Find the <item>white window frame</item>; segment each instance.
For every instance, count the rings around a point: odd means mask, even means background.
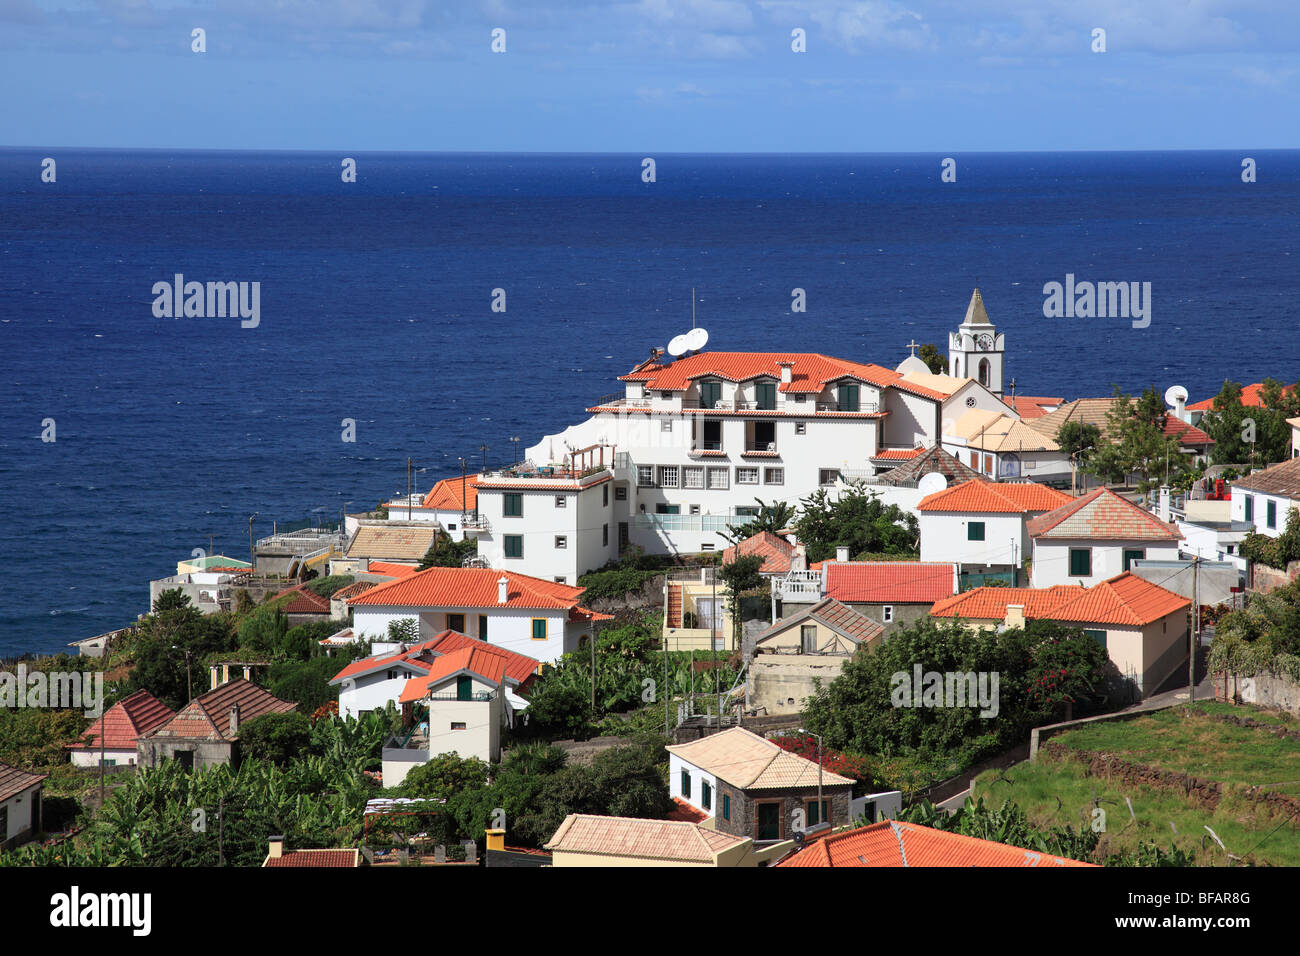
[[[655,473],[654,466],[650,465],[637,465],[637,483],[638,487],[653,487]]]
[[[784,471],[783,467],[766,467],[763,474],[764,484],[769,485],[784,485]]]
[[[795,422],[795,435],[806,435],[806,422]]]
[[[705,486],[706,475],[704,466],[682,466],[681,479],[683,489],[703,490]]]
[[[735,484],[740,485],[756,485],[760,484],[761,478],[761,469],[757,467],[743,466],[736,466]],[[745,474],[750,474],[753,476],[752,480],[744,480],[741,476]]]
[[[882,619],[883,623],[894,623],[894,609],[892,605],[882,605]]]
[[[709,490],[729,490],[730,467],[707,467],[707,485]]]
[[[567,535],[556,535],[554,539],[554,545],[556,549],[567,549]]]
[[[665,488],[671,488],[675,489],[680,487],[680,466],[672,465],[660,465],[658,469],[659,486]]]
[[[563,495],[557,495],[555,498],[555,508],[567,508],[567,496]]]

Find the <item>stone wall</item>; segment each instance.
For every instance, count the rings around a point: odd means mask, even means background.
[[[743,791],[719,779],[714,800],[714,825],[719,831],[738,836],[757,838],[757,806],[761,803],[779,799],[781,804],[781,839],[790,839],[792,832],[792,822],[795,810],[805,810],[805,801],[817,801],[817,787],[797,788],[786,791]],[[823,787],[823,800],[829,802],[828,816],[833,826],[840,826],[850,823],[851,786],[840,785]],[[730,821],[722,818],[722,797],[730,796]]]
[[[1290,678],[1268,674],[1262,674],[1252,677],[1239,679],[1238,686],[1242,701],[1259,706],[1276,708],[1300,716],[1300,685]]]

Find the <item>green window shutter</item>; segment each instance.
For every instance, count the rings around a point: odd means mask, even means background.
[[[724,820],[730,821],[730,797],[727,793],[722,796],[722,815]]]
[[[761,410],[774,410],[776,406],[776,385],[773,383],[759,383],[756,388],[757,407]]]
[[[1269,528],[1277,528],[1276,502],[1270,500],[1266,504],[1266,526]]]
[[[543,618],[539,619],[533,619],[532,624],[532,638],[535,640],[545,640],[547,637],[547,620]]]
[[[503,538],[503,546],[505,558],[521,558],[523,555],[523,537],[520,535],[505,535]]]
[[[683,798],[689,798],[691,794],[691,780],[689,771],[683,769],[680,774],[681,778],[681,790]]]
[[[457,701],[468,701],[472,700],[473,692],[473,683],[472,679],[466,676],[459,676],[457,679]]]
[[[1106,630],[1086,629],[1083,632],[1086,636],[1091,637],[1099,643],[1104,650],[1107,646],[1107,634]]]
[[[972,521],[968,523],[968,540],[973,541],[985,541],[985,523],[981,521]]]
[[[507,493],[503,495],[503,514],[507,517],[517,517],[522,516],[522,494],[518,493]]]
[[[712,789],[707,781],[702,781],[702,807],[707,810],[712,808]]]
[[[1244,496],[1245,510],[1245,521],[1253,521],[1253,496],[1249,495]]]
[[[710,409],[715,407],[721,398],[721,383],[715,382],[705,382],[700,385],[701,401],[702,408]]]
[[[1123,553],[1123,562],[1122,571],[1130,571],[1131,562],[1135,560],[1143,560],[1145,557],[1145,551],[1142,549],[1126,550]]]
[[[839,398],[838,403],[840,411],[850,411],[854,412],[859,411],[860,407],[859,398],[859,386],[855,384],[844,384],[839,387]]]
[[[1081,548],[1079,549],[1070,549],[1069,558],[1070,576],[1078,576],[1085,577],[1091,575],[1091,548]]]

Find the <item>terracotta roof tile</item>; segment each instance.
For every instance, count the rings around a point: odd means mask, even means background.
[[[417,569],[417,565],[370,560],[367,565],[368,573],[393,577],[405,577],[415,573]]]
[[[284,851],[282,856],[276,859],[267,859],[263,865],[268,868],[354,868],[359,866],[359,851],[355,849],[309,849],[307,850]]]
[[[1027,525],[1028,534],[1033,538],[1062,539],[1178,541],[1182,537],[1176,526],[1165,523],[1152,514],[1105,488],[1099,488],[1054,510],[1030,519]]]
[[[47,775],[40,775],[27,772],[0,762],[0,801],[6,800],[43,781]]]
[[[827,596],[849,604],[860,603],[930,603],[952,596],[956,589],[956,567],[953,563],[919,562],[846,562],[826,561],[825,566],[825,588]]]
[[[748,839],[727,834],[686,821],[658,820],[579,814],[569,814],[545,846],[547,850],[584,854],[627,857],[688,863],[711,863],[717,853],[745,843]]]
[[[742,790],[763,789],[792,789],[818,785],[818,763],[784,750],[772,742],[742,728],[734,727],[716,734],[683,744],[668,746],[667,750],[693,765]],[[823,769],[820,773],[823,787],[852,785],[854,781]]]
[[[238,704],[241,724],[268,713],[284,713],[294,710],[297,705],[276,697],[257,685],[241,678],[232,680],[194,699],[167,721],[141,738],[164,737],[197,738],[223,741],[237,740],[238,734],[231,734],[230,724],[231,708]]]
[[[760,573],[771,574],[786,574],[790,569],[790,559],[796,547],[783,537],[766,530],[749,537],[723,551],[722,561],[724,565],[734,562],[738,556],[742,557],[756,555],[763,556],[763,562],[759,569]]]
[[[69,749],[76,750],[101,750],[100,734],[104,732],[103,750],[135,750],[139,737],[166,722],[175,713],[145,690],[139,690],[108,709],[102,718],[95,721]]]
[[[424,527],[400,526],[387,527],[376,525],[364,525],[357,530],[348,547],[347,556],[351,558],[395,559],[417,561],[421,560],[432,545],[440,530],[435,521],[423,522]]]
[[[353,597],[358,596],[373,587],[376,586],[377,582],[369,581],[358,581],[333,593],[330,598],[331,601],[345,601]]]
[[[1246,407],[1263,407],[1263,400],[1262,395],[1263,383],[1255,383],[1242,386],[1241,404]],[[1185,406],[1190,411],[1213,411],[1214,396],[1213,397]],[[1292,387],[1287,386],[1283,388],[1283,394],[1290,394]]]
[[[401,704],[422,700],[432,687],[463,671],[476,675],[494,685],[499,685],[503,679],[512,684],[521,684],[536,674],[540,664],[536,659],[448,630],[433,641],[433,650],[440,655],[433,660],[427,675],[408,680],[400,696]]]
[[[422,507],[442,511],[459,512],[463,511],[471,512],[476,508],[478,475],[468,475],[462,480],[462,476],[454,476],[437,481],[422,501]],[[462,482],[464,486],[464,494],[462,502]]]
[[[1080,422],[1097,426],[1104,437],[1108,435],[1109,425],[1107,416],[1116,398],[1092,398],[1074,400],[1043,416],[1027,421],[1028,426],[1048,438],[1055,439],[1061,426],[1067,422]],[[1183,445],[1204,445],[1213,444],[1213,440],[1201,430],[1177,418],[1171,413],[1165,417],[1163,432],[1168,437],[1177,437]]]
[[[1233,486],[1252,491],[1300,500],[1300,458],[1293,458],[1286,461],[1255,472],[1233,482]]]
[[[1059,585],[1044,589],[987,587],[976,588],[935,604],[930,613],[932,617],[961,618],[976,620],[1005,620],[1007,605],[1023,605],[1026,619],[1044,619],[1070,624],[1103,624],[1130,627],[1144,626],[1191,605],[1190,600],[1144,580],[1129,571],[1088,588],[1076,585]]]
[[[1069,495],[1036,483],[969,481],[924,497],[916,508],[921,511],[969,512],[980,513],[1020,513],[1049,511],[1073,500]]]
[[[955,833],[941,831],[915,824],[888,820],[862,827],[829,834],[777,864],[781,867],[1010,867],[1028,866],[1049,867],[1088,867],[1092,864]]]
[[[918,480],[926,474],[937,473],[944,475],[951,484],[973,480],[984,481],[990,480],[960,461],[937,445],[918,456],[878,476],[880,481],[890,484]]]
[[[489,568],[454,568],[432,567],[395,581],[384,583],[349,601],[350,606],[386,606],[431,607],[570,609],[577,605],[578,599],[585,589],[512,572]],[[503,605],[498,602],[498,579],[504,576],[507,580],[507,602]]]

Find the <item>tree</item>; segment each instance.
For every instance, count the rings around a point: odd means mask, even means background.
[[[850,558],[865,554],[882,554],[916,556],[919,543],[918,523],[915,515],[896,506],[882,504],[879,495],[867,492],[861,484],[855,483],[847,488],[837,500],[832,500],[825,489],[820,489],[800,502],[801,516],[796,524],[799,541],[805,545],[808,562],[814,562],[834,558],[837,546],[848,546]]]
[[[734,646],[739,647],[742,629],[741,615],[742,593],[762,586],[763,580],[760,570],[764,560],[762,555],[738,556],[730,562],[721,566],[717,572],[719,580],[726,585],[728,603],[733,625]]]
[[[145,617],[136,628],[132,640],[133,667],[129,681],[132,690],[145,689],[174,710],[186,704],[197,677],[201,684],[204,659],[211,654],[229,652],[235,648],[233,621],[229,614],[202,615],[178,590],[160,596],[153,613]]]
[[[1268,377],[1262,384],[1260,392],[1261,406],[1247,408],[1242,401],[1243,388],[1239,382],[1225,381],[1220,393],[1214,397],[1213,407],[1203,418],[1201,427],[1215,442],[1210,458],[1215,464],[1265,463],[1284,460],[1290,456],[1290,427],[1285,420],[1296,415],[1300,398],[1293,387],[1288,393],[1277,380]]]
[[[401,788],[404,796],[429,799],[445,799],[463,790],[484,788],[487,784],[490,767],[485,761],[477,758],[465,758],[453,753],[444,753],[433,757],[426,763],[415,767],[407,773]]]
[[[948,359],[939,352],[937,345],[930,343],[920,345],[917,355],[928,367],[932,374],[947,374],[948,368]]]
[[[1101,431],[1096,425],[1078,421],[1066,421],[1058,430],[1056,442],[1076,467],[1087,471],[1087,467],[1101,442]]]
[[[419,643],[419,624],[417,618],[403,618],[389,622],[387,631],[389,641],[409,645]]]
[[[294,711],[284,713],[273,713],[256,717],[242,724],[239,729],[239,743],[241,756],[247,759],[262,759],[284,767],[306,750],[312,735],[310,722],[304,714]]]
[[[748,523],[735,525],[729,524],[726,531],[721,533],[723,537],[735,544],[764,531],[777,534],[789,526],[796,515],[795,507],[784,501],[774,501],[769,504],[756,497],[755,500],[759,507],[758,515]]]
[[[1093,455],[1089,470],[1105,481],[1112,483],[1122,482],[1132,474],[1139,479],[1138,486],[1144,493],[1169,469],[1171,477],[1188,466],[1176,439],[1165,436],[1164,430],[1167,414],[1162,398],[1153,386],[1149,386],[1136,400],[1127,395],[1116,384],[1112,403],[1107,413],[1106,441],[1101,444]]]

